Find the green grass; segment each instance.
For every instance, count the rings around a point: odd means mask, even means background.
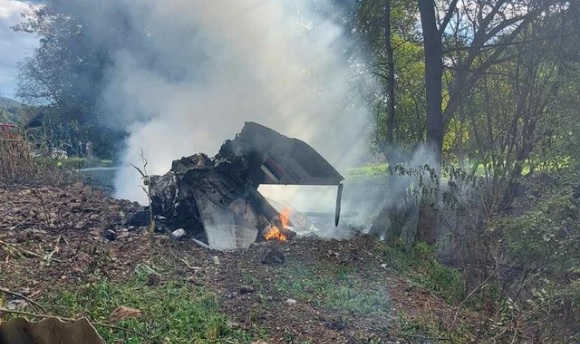
[[[309,303],[314,306],[332,310],[347,311],[357,315],[378,314],[389,314],[389,300],[385,290],[371,281],[366,281],[352,268],[320,263],[309,266],[304,266],[300,262],[290,260],[285,268],[280,274],[277,285],[278,291],[290,298]]]
[[[87,158],[72,157],[65,159],[56,159],[43,157],[40,157],[35,160],[41,163],[52,166],[58,166],[62,168],[75,169],[89,168],[100,167],[112,167],[113,165],[112,160],[104,160],[96,158],[87,159]]]
[[[378,164],[371,164],[353,168],[348,171],[348,176],[353,178],[360,177],[367,177],[378,176],[383,175],[387,173],[388,163],[380,163]]]
[[[390,246],[383,243],[377,243],[389,267],[390,267],[413,282],[418,284],[425,288],[433,291],[445,299],[448,303],[453,304],[461,301],[465,298],[464,281],[463,276],[459,270],[445,266],[435,260],[435,247],[420,242],[411,248],[406,248],[401,245]]]
[[[388,163],[378,163],[376,164],[370,164],[358,167],[352,168],[347,172],[349,177],[353,179],[364,177],[374,177],[387,174]],[[535,170],[536,172],[553,173],[569,167],[571,166],[571,161],[570,157],[554,157],[551,161],[537,165]],[[486,174],[485,164],[482,163],[476,164],[474,162],[466,161],[466,172],[474,172],[475,176],[485,176]],[[531,169],[531,163],[527,160],[523,165],[522,175],[527,175]],[[455,162],[445,162],[456,168],[459,168],[459,163]],[[493,171],[487,171],[493,174]]]
[[[103,160],[95,158],[90,159],[84,158],[74,157],[66,159],[60,161],[63,167],[78,169],[84,168],[101,167],[112,167],[113,165],[111,160]]]
[[[222,311],[217,296],[209,290],[180,281],[168,281],[156,286],[147,286],[145,277],[135,277],[129,281],[121,284],[102,279],[97,282],[74,289],[55,291],[42,301],[52,314],[57,314],[64,317],[75,317],[81,313],[94,322],[108,323],[111,312],[120,305],[142,310],[143,318],[122,320],[117,325],[156,339],[162,343],[250,343],[253,334],[239,329],[232,328],[228,318]],[[146,342],[142,337],[125,332],[97,326],[98,331],[108,344],[123,339],[125,344]]]

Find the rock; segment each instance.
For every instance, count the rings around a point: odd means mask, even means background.
[[[241,286],[240,285],[239,292],[241,294],[247,294],[252,293],[256,290],[251,286],[245,285]]]
[[[185,237],[186,233],[184,229],[183,228],[179,228],[171,233],[172,236],[176,239],[180,239],[184,237]]]
[[[111,241],[112,241],[116,240],[117,236],[117,234],[114,230],[108,229],[104,231],[104,234],[105,238]]]
[[[220,261],[218,256],[214,256],[213,259],[214,266],[215,265],[220,265]]]
[[[286,304],[291,306],[297,304],[297,301],[293,299],[290,299],[290,298],[285,301]]]
[[[148,276],[148,279],[146,283],[147,286],[157,286],[161,282],[161,278],[159,274],[155,273],[153,273]]]
[[[117,233],[117,238],[119,239],[123,239],[129,237],[129,232],[125,229],[126,230],[122,230]]]

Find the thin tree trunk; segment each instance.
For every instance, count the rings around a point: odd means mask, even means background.
[[[425,66],[426,103],[427,121],[427,135],[426,140],[429,147],[431,149],[436,166],[432,166],[438,170],[441,162],[444,129],[442,111],[442,79],[443,73],[442,50],[442,41],[441,34],[437,28],[435,3],[431,0],[418,0],[424,44]],[[427,196],[421,202],[419,212],[419,220],[417,232],[417,240],[431,244],[435,244],[437,240],[438,214],[437,211],[437,196]]]
[[[440,34],[437,28],[435,5],[434,1],[428,0],[418,0],[424,42],[425,64],[425,75],[427,111],[427,143],[433,151],[436,162],[440,164],[441,158],[444,133],[442,111],[442,77],[443,73],[442,50],[442,43]]]
[[[387,120],[387,145],[392,146],[394,142],[395,105],[395,69],[393,49],[391,39],[391,0],[386,0],[385,5],[385,43],[387,62],[387,109],[388,113]]]

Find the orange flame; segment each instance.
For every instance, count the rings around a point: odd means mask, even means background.
[[[275,226],[271,225],[268,229],[263,235],[266,240],[272,240],[287,241],[288,239],[287,235],[283,233]],[[285,229],[289,229],[289,216],[291,211],[289,208],[285,208],[280,215],[280,221]]]

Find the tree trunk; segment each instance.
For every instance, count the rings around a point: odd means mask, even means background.
[[[391,39],[391,0],[386,0],[385,5],[385,43],[387,62],[387,109],[388,113],[387,122],[387,145],[392,146],[394,142],[395,105],[395,70],[393,49]]]
[[[442,77],[443,73],[442,50],[442,45],[441,36],[438,30],[436,22],[436,14],[434,1],[428,0],[418,0],[424,43],[425,65],[425,76],[427,111],[427,143],[433,151],[435,161],[439,164],[441,160],[444,130],[442,112]]]
[[[431,0],[418,0],[424,44],[425,66],[426,103],[427,123],[427,135],[426,140],[429,147],[432,152],[435,164],[434,168],[438,169],[441,162],[444,128],[442,113],[442,81],[443,71],[441,34],[437,28],[435,3]],[[421,200],[419,215],[419,220],[417,232],[417,240],[431,244],[435,244],[437,240],[437,227],[438,223],[437,204],[437,197],[427,196]]]

